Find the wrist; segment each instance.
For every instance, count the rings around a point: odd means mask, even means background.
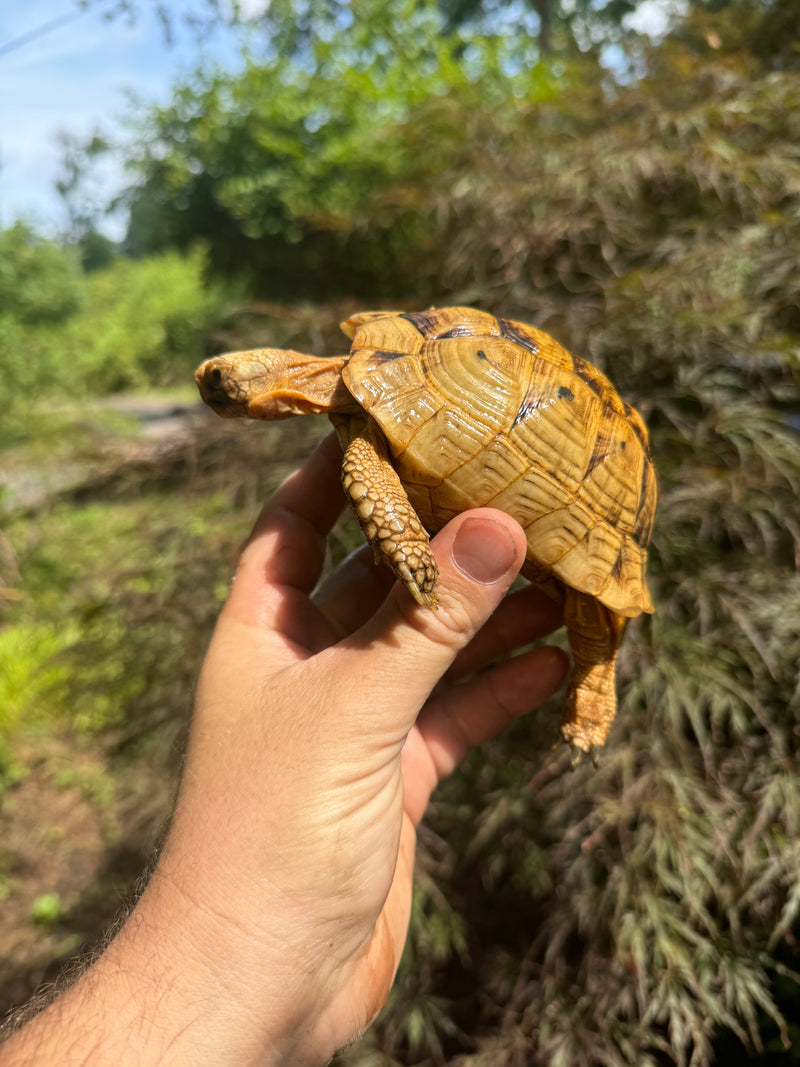
[[[229,922],[192,906],[180,889],[156,874],[140,901],[107,949],[62,996],[18,1033],[3,1047],[3,1062],[10,1067],[48,1063],[67,1066],[90,1063],[95,1067],[115,1067],[124,1062],[142,1067],[210,1063],[223,1067],[276,1067],[325,1065],[334,1052],[316,1032],[320,1009],[319,999],[294,991],[284,979],[284,963],[276,965],[268,982],[263,942],[243,948],[248,939],[232,929]],[[250,965],[257,959],[256,975]]]
[[[133,961],[136,997],[131,997],[132,1027],[146,1037],[152,1032],[156,1054],[160,1043],[164,1051],[154,1057],[153,1063],[240,1065],[256,1063],[260,1067],[308,1067],[327,1063],[335,1049],[322,1049],[312,1026],[319,1014],[321,994],[309,974],[305,982],[298,980],[303,963],[282,939],[286,920],[276,913],[269,923],[252,928],[226,914],[226,909],[197,901],[182,885],[157,869],[137,908],[98,966],[117,969],[120,981],[130,980],[130,966]],[[160,1036],[153,1026],[153,1017],[161,1021]]]

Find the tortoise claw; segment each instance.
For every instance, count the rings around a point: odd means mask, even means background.
[[[434,610],[438,610],[438,598],[435,592],[428,592],[419,589],[416,583],[411,584],[405,583],[406,587],[411,593],[417,603],[424,607]]]
[[[593,744],[587,751],[573,746],[571,748],[569,766],[570,770],[576,770],[584,761],[584,757],[588,755],[595,769],[599,766],[599,755],[602,747]]]
[[[434,610],[438,609],[438,598],[434,590],[437,575],[434,561],[432,567],[417,567],[413,572],[405,561],[401,561],[395,564],[389,562],[396,575],[409,591],[417,603]]]

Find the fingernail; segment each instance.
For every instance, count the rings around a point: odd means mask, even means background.
[[[508,532],[502,527],[490,521],[482,519],[467,519],[460,527],[452,544],[451,555],[453,562],[459,571],[470,579],[482,584],[490,584],[502,577],[516,561],[516,547]]]

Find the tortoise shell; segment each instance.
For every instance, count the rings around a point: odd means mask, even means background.
[[[571,588],[590,595],[619,615],[631,617],[653,609],[646,581],[647,551],[656,507],[656,482],[645,424],[636,410],[623,401],[602,371],[570,353],[541,330],[468,308],[446,308],[414,313],[368,312],[353,315],[342,327],[352,340],[351,355],[341,374],[350,393],[373,418],[387,438],[398,473],[424,526],[433,533],[467,507],[496,506],[516,518],[527,533],[528,553],[524,574],[536,581],[551,573]]]

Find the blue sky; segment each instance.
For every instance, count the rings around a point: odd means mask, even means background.
[[[7,226],[17,218],[25,218],[45,232],[55,232],[63,222],[63,213],[53,185],[59,171],[58,131],[88,136],[98,126],[110,132],[119,128],[119,118],[126,110],[128,90],[148,100],[167,100],[170,87],[179,75],[196,65],[199,49],[187,31],[179,32],[172,48],[165,43],[163,30],[146,3],[141,3],[142,14],[132,26],[123,18],[107,21],[92,11],[2,55],[3,45],[78,8],[74,0],[0,0],[0,225]],[[222,31],[207,44],[208,58],[230,58],[234,54],[232,36]],[[110,167],[102,179],[109,191],[117,186],[121,176]]]

